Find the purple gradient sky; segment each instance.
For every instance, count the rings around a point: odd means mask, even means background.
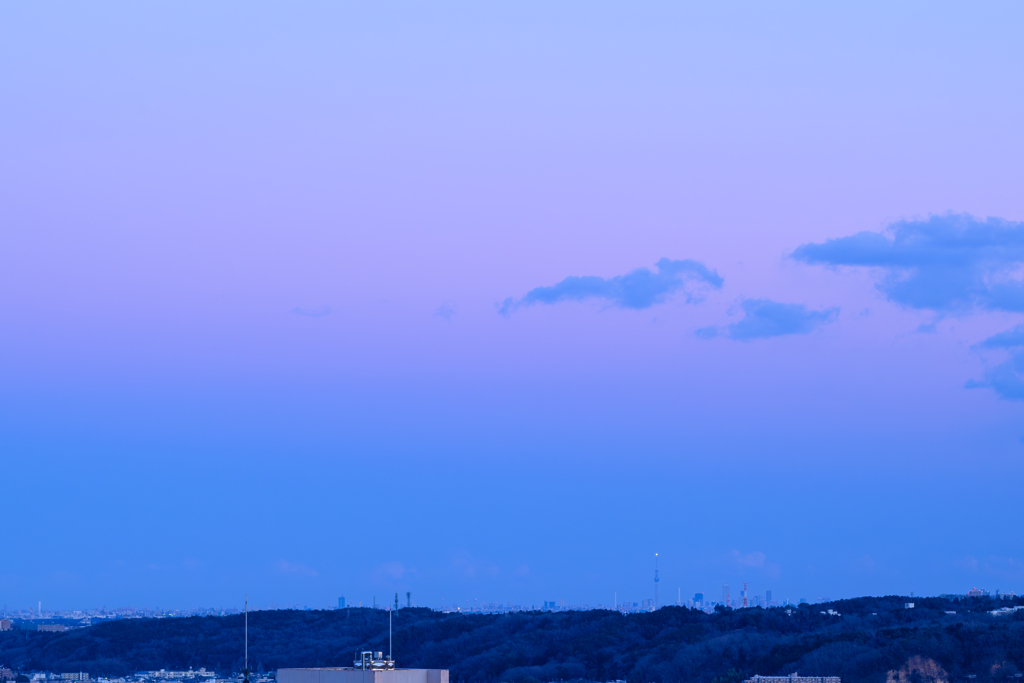
[[[595,604],[652,597],[653,553],[662,557],[663,595],[719,594],[724,582],[781,598],[1024,589],[1019,503],[1024,406],[964,385],[996,362],[971,346],[1022,321],[1019,313],[910,311],[884,299],[870,270],[822,268],[788,258],[795,247],[949,211],[1024,221],[1024,50],[1018,36],[1024,9],[1016,3],[806,5],[546,3],[374,4],[173,3],[78,5],[5,4],[0,9],[0,452],[7,496],[0,600],[13,607],[237,605],[246,591],[257,606],[359,601],[410,590],[421,606],[479,599],[532,604],[556,599]],[[572,275],[617,276],[666,258],[701,260],[726,280],[697,305],[677,297],[640,311],[589,301],[498,312],[499,302]],[[735,323],[750,298],[841,309],[837,320],[808,334],[747,341],[697,338],[696,329]]]

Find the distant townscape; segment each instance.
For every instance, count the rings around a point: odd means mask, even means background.
[[[545,600],[529,605],[465,599],[464,604],[443,604],[434,610],[443,613],[488,614],[606,610],[627,614],[651,612],[666,606],[686,607],[710,614],[720,607],[735,609],[758,607],[763,608],[829,604],[833,601],[825,597],[774,600],[772,590],[767,590],[762,594],[750,594],[746,582],[736,596],[731,593],[729,584],[723,584],[719,597],[713,599],[700,591],[684,600],[680,590],[676,600],[670,605],[662,604],[656,597],[633,602],[619,601],[615,595],[611,605],[582,603],[573,604],[563,600]],[[127,619],[155,619],[239,615],[242,610],[235,608],[198,608],[186,610],[162,610],[158,608],[130,608],[56,611],[46,611],[40,601],[35,610],[4,611],[0,617],[0,631],[16,628],[41,631],[60,632],[106,622]],[[339,597],[336,604],[320,607],[270,604],[269,610],[294,610],[305,611],[362,608],[384,610],[416,607],[409,591],[402,596],[396,593],[392,601],[379,601],[374,597],[367,601],[347,601],[345,597]],[[1011,601],[1017,598],[1016,593],[973,588],[962,594],[945,594],[938,597],[948,600],[978,598]],[[907,608],[913,608],[913,602],[906,602]]]
[[[176,671],[172,670],[139,671],[127,676],[114,677],[94,676],[87,672],[52,672],[48,671],[25,673],[17,673],[6,667],[0,669],[0,680],[9,680],[18,683],[242,683],[242,676],[226,677],[218,677],[216,673],[203,667],[197,670]],[[261,674],[250,678],[250,683],[271,683],[275,680],[272,672],[266,675]]]
[[[35,610],[4,611],[0,620],[0,631],[16,628],[52,632],[61,632],[76,628],[81,628],[105,622],[126,619],[161,618],[177,618],[201,616],[225,616],[239,614],[241,610],[234,608],[200,608],[188,610],[172,610],[125,608],[110,610],[103,608],[88,610],[44,610],[41,601]]]
[[[998,683],[1018,683],[1024,673],[1024,600],[1008,593],[971,595],[866,597],[816,604],[804,603],[766,607],[653,606],[647,611],[580,609],[551,602],[536,611],[499,610],[480,603],[470,612],[432,610],[394,603],[312,610],[264,610],[248,613],[248,656],[256,683],[273,681],[279,669],[352,667],[354,652],[395,652],[405,668],[451,671],[450,683],[523,683],[627,681],[631,683],[840,683]],[[144,618],[122,614],[63,631],[39,629],[67,616],[38,611],[6,624],[0,635],[0,677],[27,683],[64,681],[118,683],[239,683],[245,665],[245,618],[238,614]]]

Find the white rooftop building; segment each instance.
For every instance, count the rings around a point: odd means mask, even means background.
[[[795,672],[787,676],[763,676],[755,675],[742,683],[841,683],[841,678],[836,676],[801,676]]]
[[[395,662],[389,657],[385,659],[382,652],[364,652],[358,653],[353,667],[298,668],[290,669],[277,669],[276,683],[449,683],[449,671],[445,669],[400,669],[395,667]]]

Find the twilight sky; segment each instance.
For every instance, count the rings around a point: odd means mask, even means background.
[[[660,553],[663,603],[743,583],[781,599],[964,591],[974,586],[1024,592],[1020,491],[1024,460],[1024,57],[1020,3],[741,4],[737,3],[107,3],[95,4],[6,3],[0,7],[0,471],[4,491],[0,601],[11,607],[217,606],[324,605],[411,592],[419,605],[562,600],[594,604],[653,597],[653,553]]]

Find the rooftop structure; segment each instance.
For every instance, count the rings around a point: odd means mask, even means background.
[[[823,677],[811,676],[801,676],[795,672],[786,676],[763,676],[755,675],[746,680],[742,683],[841,683],[841,677],[835,676],[827,676]]]
[[[352,668],[325,668],[277,669],[276,683],[449,683],[449,671],[445,669],[397,669],[393,660],[383,658],[383,653],[364,652],[357,654],[356,666]]]

